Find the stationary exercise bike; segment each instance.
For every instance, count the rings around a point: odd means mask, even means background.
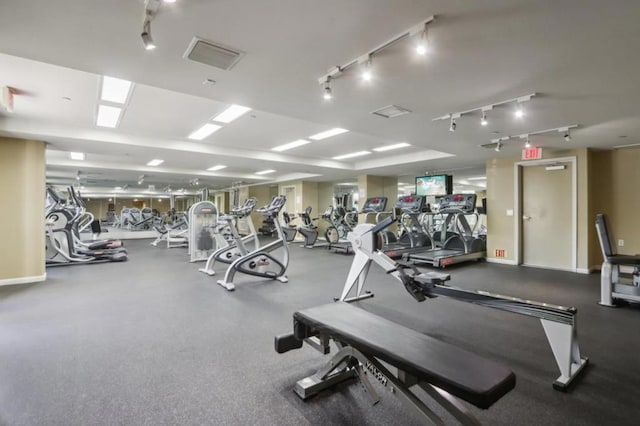
[[[294,241],[297,234],[297,227],[291,223],[295,218],[295,216],[291,216],[288,212],[284,211],[282,213],[285,226],[283,227],[283,231],[285,236],[286,242],[290,242]]]
[[[312,248],[316,242],[319,234],[317,226],[313,224],[313,220],[310,216],[312,211],[312,207],[308,206],[305,211],[299,214],[302,224],[301,226],[298,226],[297,230],[304,238],[304,243],[301,247],[308,248]]]
[[[256,251],[248,253],[238,258],[230,265],[225,274],[224,279],[216,281],[222,286],[230,291],[235,289],[233,282],[234,277],[237,272],[264,278],[275,279],[282,282],[289,282],[285,274],[289,261],[288,245],[281,225],[278,219],[279,212],[285,204],[286,200],[286,196],[275,196],[269,205],[260,208],[256,210],[264,215],[266,220],[272,219],[276,229],[277,239]],[[281,260],[275,257],[273,253],[279,249],[283,250]]]
[[[215,275],[214,266],[216,261],[222,263],[231,264],[237,259],[245,255],[251,251],[255,251],[259,249],[259,242],[255,228],[251,219],[251,214],[255,206],[257,201],[255,197],[251,197],[246,200],[242,206],[234,208],[229,215],[225,215],[218,218],[219,222],[226,222],[224,229],[229,231],[232,238],[230,242],[226,242],[210,255],[204,268],[198,270],[212,276]],[[239,233],[235,224],[238,220],[246,217],[249,230],[249,234],[243,237]],[[247,247],[250,243],[254,246],[251,250]]]

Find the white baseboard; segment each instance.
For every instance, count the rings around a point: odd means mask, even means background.
[[[45,281],[47,276],[45,272],[43,275],[37,276],[33,276],[16,278],[4,279],[0,279],[0,286],[10,285],[25,284],[38,282]]]
[[[495,258],[486,258],[486,261],[489,263],[503,264],[510,265],[517,265],[516,261],[512,260]]]
[[[589,268],[578,268],[576,272],[578,273],[585,274],[590,274],[594,272],[599,272],[600,270],[600,266],[598,265],[594,266],[590,266]]]

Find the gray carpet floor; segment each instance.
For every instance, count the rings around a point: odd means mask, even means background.
[[[203,264],[189,264],[185,249],[152,248],[147,240],[128,241],[129,262],[50,268],[45,283],[0,288],[0,425],[268,425],[417,424],[416,418],[391,394],[377,386],[383,401],[373,407],[358,383],[342,384],[303,403],[292,391],[296,381],[316,371],[327,359],[309,347],[279,355],[273,349],[273,335],[291,331],[293,311],[329,302],[340,294],[352,257],[292,245],[288,284],[237,275],[235,292],[229,292],[216,284],[215,279],[196,271]],[[481,263],[450,267],[453,285],[578,307],[580,350],[591,359],[589,368],[568,394],[555,391],[551,385],[559,373],[538,320],[441,298],[417,304],[398,283],[373,266],[367,286],[376,296],[357,305],[436,338],[458,345],[508,366],[517,374],[517,387],[488,410],[471,409],[485,425],[637,425],[640,421],[640,308],[632,306],[612,309],[598,306],[599,276]],[[224,265],[215,268],[222,274]]]

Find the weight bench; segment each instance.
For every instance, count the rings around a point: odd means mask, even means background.
[[[604,259],[601,269],[601,296],[600,305],[614,307],[616,299],[621,299],[633,302],[640,302],[640,255],[625,255],[616,253],[609,230],[606,218],[603,214],[596,214],[596,228],[600,244]],[[634,268],[629,278],[626,274],[621,273],[620,267]]]
[[[302,399],[306,399],[329,387],[351,378],[358,378],[374,404],[379,402],[379,397],[367,377],[371,375],[420,416],[422,420],[441,425],[442,421],[410,388],[415,384],[464,425],[479,425],[478,421],[459,399],[483,409],[488,408],[515,387],[516,378],[512,371],[478,355],[420,333],[344,302],[337,302],[304,310],[294,313],[294,333],[275,337],[275,352],[282,353],[302,347],[304,341],[324,353],[329,353],[329,344],[332,339],[340,350],[327,364],[313,375],[297,382],[295,391]],[[392,374],[383,362],[398,369],[397,375]]]

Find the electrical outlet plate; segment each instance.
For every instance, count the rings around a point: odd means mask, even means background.
[[[624,245],[624,241],[623,239],[619,239],[618,241],[618,245],[619,247],[623,247]]]

